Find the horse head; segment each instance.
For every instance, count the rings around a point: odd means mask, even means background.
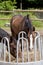
[[[29,42],[29,46],[31,51],[33,48],[33,37],[35,30],[35,26],[34,28],[31,22],[31,19],[30,19],[28,14],[25,18],[25,26],[24,26],[27,33],[28,38]]]
[[[30,32],[30,35],[32,33],[32,29],[31,18],[30,20],[29,15],[28,15],[24,17],[25,19],[25,25],[24,23],[25,26],[24,27],[27,33]]]

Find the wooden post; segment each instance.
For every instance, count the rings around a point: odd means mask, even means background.
[[[20,2],[20,9],[22,9],[22,0]]]

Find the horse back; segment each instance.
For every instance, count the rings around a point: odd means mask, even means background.
[[[23,16],[17,15],[15,16],[13,16],[11,20],[10,24],[12,35],[16,35],[17,34],[21,31],[22,25]]]

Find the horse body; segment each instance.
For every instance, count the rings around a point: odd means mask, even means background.
[[[12,36],[16,37],[18,33],[22,30],[22,26],[20,25],[22,25],[22,21],[23,17],[21,16],[14,16],[12,21],[11,19],[11,28]]]
[[[10,22],[11,33],[12,33],[12,39],[14,43],[13,45],[11,44],[12,45],[11,48],[13,51],[10,52],[13,54],[13,57],[15,52],[14,50],[16,50],[16,47],[15,46],[17,46],[17,39],[18,39],[18,34],[20,31],[25,31],[27,33],[28,41],[29,41],[29,37],[30,37],[30,35],[32,32],[33,29],[32,28],[33,28],[33,26],[32,27],[31,21],[28,15],[23,17],[22,15],[17,15],[12,17],[11,22]],[[13,52],[14,52],[14,53]],[[16,54],[15,55],[16,55]]]

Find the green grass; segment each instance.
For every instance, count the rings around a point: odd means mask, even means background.
[[[35,27],[39,27],[43,28],[43,22],[39,21],[33,21],[32,23]]]
[[[36,30],[38,30],[43,29],[43,22],[41,21],[33,21],[32,23],[34,27],[35,25]]]
[[[10,18],[14,15],[12,14],[6,15],[2,14],[0,14],[0,18]]]
[[[0,20],[0,28],[6,29],[9,30],[10,28],[11,27],[6,27],[5,24],[11,21],[7,20]]]
[[[0,20],[0,26],[1,28],[5,28],[6,29],[10,27],[5,27],[5,24],[10,22],[10,20]],[[0,18],[10,18],[8,19],[12,18],[13,14],[6,15],[2,14],[0,14]]]

